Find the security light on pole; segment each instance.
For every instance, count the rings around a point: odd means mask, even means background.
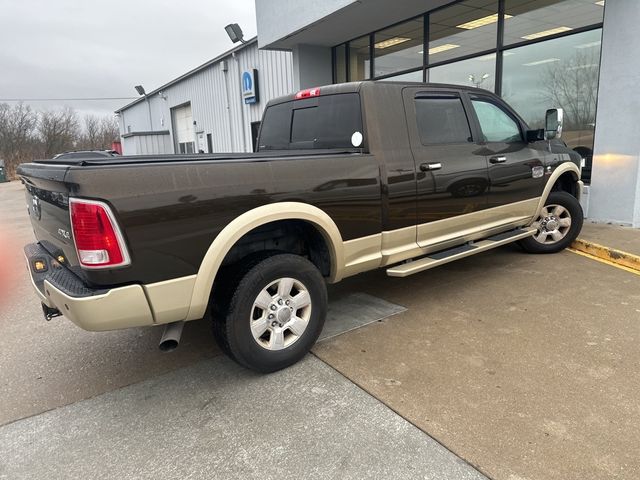
[[[153,131],[153,120],[150,101],[143,86],[141,85],[137,85],[136,84],[135,89],[139,95],[143,96],[146,101],[148,107],[149,119],[149,126],[151,131]]]
[[[234,43],[240,42],[244,44],[246,42],[243,37],[243,33],[241,27],[236,23],[226,25],[225,29],[231,41]]]

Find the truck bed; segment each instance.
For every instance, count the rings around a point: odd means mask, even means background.
[[[317,206],[330,214],[339,226],[345,240],[378,233],[381,229],[381,204],[379,163],[373,155],[352,150],[286,150],[246,153],[108,157],[103,159],[81,159],[42,160],[20,166],[18,172],[26,187],[26,199],[36,237],[41,245],[55,257],[62,255],[66,258],[65,267],[95,288],[136,283],[152,283],[195,274],[207,250],[224,225],[245,212],[262,205],[285,201],[302,202]],[[87,270],[79,267],[70,225],[68,202],[70,196],[103,201],[110,206],[122,230],[132,258],[131,266],[106,270]]]
[[[99,158],[70,158],[34,160],[32,163],[46,165],[91,166],[146,164],[173,162],[236,161],[265,161],[277,158],[324,155],[336,155],[358,153],[361,149],[316,149],[314,150],[276,150],[248,153],[244,152],[240,153],[183,154],[142,155],[119,156]]]

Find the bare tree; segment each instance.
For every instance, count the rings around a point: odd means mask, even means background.
[[[12,107],[5,103],[0,104],[0,158],[4,159],[7,174],[11,179],[15,174],[15,170],[19,163],[29,160],[31,156],[35,153],[36,147],[34,140],[35,129],[37,122],[37,115],[30,107],[20,103]]]
[[[543,75],[542,80],[544,87],[544,99],[565,110],[565,125],[568,129],[581,130],[590,127],[595,121],[599,68],[599,59],[596,51],[590,52],[577,51],[569,61],[556,64],[548,68]]]
[[[90,150],[99,148],[100,140],[100,120],[97,116],[91,115],[85,115],[84,120],[84,130],[80,137],[78,144],[78,148]]]
[[[96,150],[103,150],[110,149],[113,142],[119,138],[119,132],[117,123],[114,118],[108,117],[100,117],[93,115],[86,115],[84,118],[84,129],[78,140],[77,149]]]
[[[119,140],[120,134],[118,124],[114,116],[106,116],[101,119],[100,124],[100,128],[101,148],[107,149],[111,148],[113,142]]]
[[[85,116],[82,130],[74,109],[67,108],[57,111],[36,112],[28,106],[21,104],[11,105],[4,103],[0,103],[0,159],[4,160],[7,175],[10,179],[15,178],[16,168],[21,163],[28,162],[38,158],[50,158],[59,153],[75,149],[110,149],[113,141],[119,139],[119,132],[117,123],[114,117],[110,116],[101,117],[92,115]]]
[[[51,111],[46,111],[42,113],[38,126],[38,132],[42,143],[44,156],[50,158],[59,153],[73,149],[78,138],[79,134],[79,124],[75,111],[67,107],[62,110],[57,112]]]

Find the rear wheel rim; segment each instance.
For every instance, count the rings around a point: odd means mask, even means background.
[[[251,332],[254,339],[263,349],[274,351],[286,349],[300,339],[306,330],[310,321],[312,304],[309,291],[303,283],[296,279],[288,277],[284,277],[271,282],[260,291],[253,303],[249,319]]]
[[[556,244],[564,239],[570,231],[572,223],[572,218],[568,209],[562,205],[552,204],[543,207],[541,214],[531,226],[538,230],[533,237],[539,244],[550,245]]]

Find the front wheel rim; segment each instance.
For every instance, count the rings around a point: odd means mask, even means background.
[[[253,338],[261,347],[271,351],[282,350],[292,345],[303,335],[307,328],[310,320],[312,303],[309,291],[303,283],[293,278],[285,277],[277,279],[262,289],[254,301],[250,314],[250,327]]]
[[[549,245],[555,244],[563,240],[569,232],[572,224],[572,220],[570,212],[563,205],[552,204],[544,207],[539,217],[532,225],[537,231],[533,238],[539,243]]]

